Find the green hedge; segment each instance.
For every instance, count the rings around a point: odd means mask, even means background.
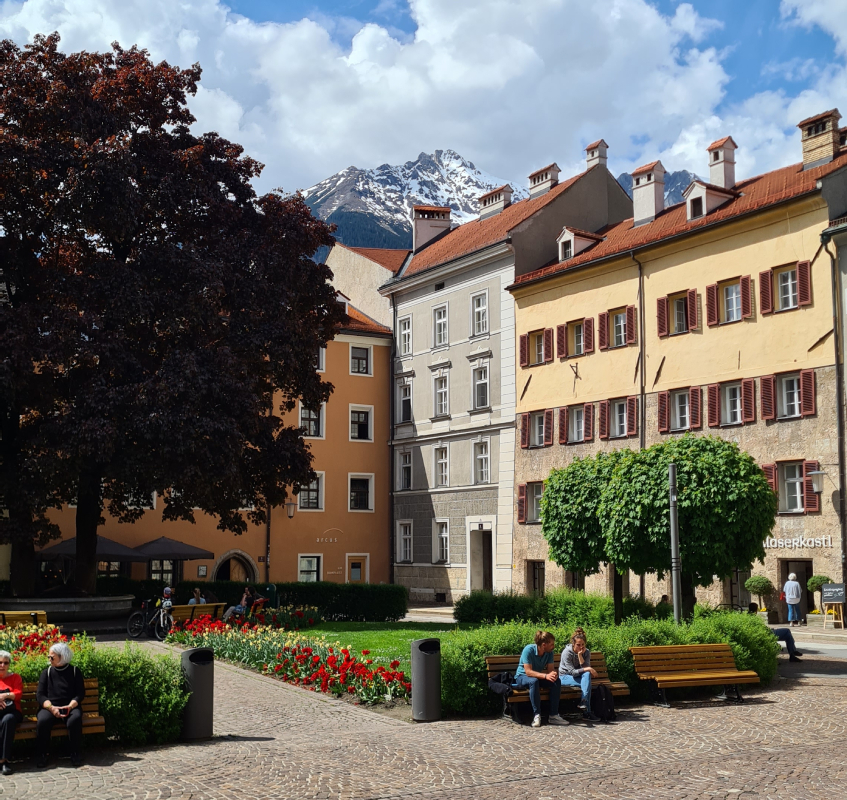
[[[727,642],[731,645],[738,668],[755,670],[765,685],[775,677],[780,645],[765,624],[755,616],[730,612],[724,612],[696,618],[690,623],[677,626],[672,621],[629,619],[620,626],[600,627],[585,625],[589,648],[604,653],[611,679],[626,681],[635,697],[645,697],[645,688],[636,677],[629,647],[638,646]],[[454,632],[442,642],[442,704],[445,710],[468,715],[491,713],[499,707],[500,700],[487,687],[485,655],[519,654],[526,644],[532,641],[537,628],[535,624],[514,621],[480,628]],[[557,651],[567,644],[575,625],[547,626],[556,637]]]

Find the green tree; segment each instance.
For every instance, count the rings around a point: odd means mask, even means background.
[[[777,508],[777,500],[758,464],[735,444],[717,437],[688,435],[657,444],[639,452],[624,451],[603,494],[598,511],[605,536],[607,554],[614,563],[622,564],[639,573],[647,572],[668,573],[671,567],[668,473],[668,464],[676,462],[683,610],[686,615],[693,613],[695,586],[709,586],[715,578],[727,579],[735,568],[750,569],[755,561],[764,561],[763,542],[773,527]]]
[[[757,596],[760,610],[764,609],[765,603],[770,604],[770,598],[775,592],[775,588],[769,578],[763,575],[751,575],[745,582],[744,586],[747,591]]]
[[[820,592],[821,594],[821,602],[819,603],[819,607],[822,611],[822,588],[824,584],[833,583],[832,579],[825,575],[814,575],[807,581],[807,589],[814,594]]]

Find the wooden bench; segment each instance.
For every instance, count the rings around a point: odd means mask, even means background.
[[[597,671],[597,678],[592,678],[592,687],[602,684],[609,685],[613,696],[628,696],[630,692],[629,688],[625,682],[614,682],[609,679],[604,653],[592,651],[590,657],[590,666]],[[510,672],[514,674],[517,670],[520,662],[520,654],[485,657],[488,680],[502,672]],[[511,694],[504,697],[503,710],[504,715],[515,717],[510,713],[512,704],[529,702],[529,693],[528,689],[513,688]],[[561,686],[560,699],[581,699],[581,691],[577,686]],[[549,700],[549,689],[541,685],[541,701]],[[553,662],[557,667],[560,662],[560,653],[553,653]]]
[[[755,684],[761,681],[753,670],[738,671],[730,644],[711,644],[634,647],[629,649],[634,658],[635,670],[640,680],[652,681],[651,690],[656,705],[669,707],[665,693],[666,688],[676,688],[706,686],[723,686],[719,699],[728,699],[727,688],[731,689],[737,702],[744,701],[737,686],[741,684]]]
[[[174,623],[183,623],[187,621],[192,621],[196,618],[208,615],[214,620],[221,618],[224,612],[225,603],[207,603],[205,604],[183,605],[174,605],[171,609],[171,615]]]
[[[25,625],[47,625],[47,616],[45,611],[40,611],[0,611],[0,624],[10,628]]]
[[[84,680],[86,691],[86,695],[82,703],[83,720],[82,727],[83,734],[105,733],[105,721],[99,711],[99,689],[98,678],[89,678]],[[36,739],[36,716],[38,709],[36,697],[37,683],[28,683],[23,685],[21,704],[23,720],[17,727],[15,734],[15,740]],[[67,736],[67,730],[64,724],[57,722],[52,729],[52,737]]]

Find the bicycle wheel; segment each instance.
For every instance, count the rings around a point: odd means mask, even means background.
[[[130,637],[135,639],[140,637],[144,631],[145,625],[145,617],[142,611],[136,611],[130,615],[127,624],[127,632]]]
[[[172,618],[168,615],[160,615],[156,620],[154,628],[154,634],[159,641],[163,641],[172,628],[173,622]]]

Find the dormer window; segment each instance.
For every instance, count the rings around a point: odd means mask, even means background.
[[[703,197],[693,197],[690,202],[690,213],[689,218],[692,219],[698,218],[703,216]]]
[[[561,260],[564,261],[569,259],[572,257],[573,249],[572,242],[569,238],[561,243]]]

